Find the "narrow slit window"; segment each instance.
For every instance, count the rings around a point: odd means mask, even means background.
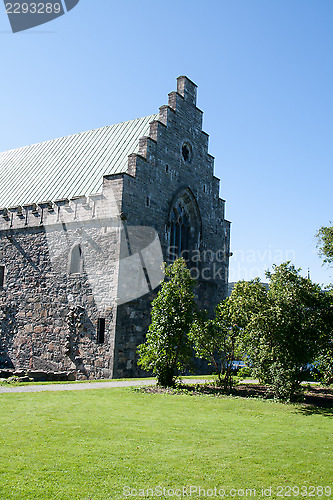
[[[97,330],[97,344],[104,344],[105,340],[105,318],[100,318],[98,319]]]
[[[82,273],[83,267],[83,258],[82,249],[80,245],[76,245],[72,248],[70,258],[70,274],[75,274]]]
[[[0,288],[3,288],[4,284],[5,270],[5,266],[1,265],[0,266]]]

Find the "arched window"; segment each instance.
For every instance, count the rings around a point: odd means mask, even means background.
[[[70,266],[69,273],[71,274],[75,274],[82,273],[83,269],[83,256],[82,249],[80,244],[77,244],[72,248],[70,256]]]
[[[189,189],[186,189],[173,201],[169,215],[169,226],[170,230],[169,235],[169,260],[172,261],[180,257],[184,257],[188,261],[191,257],[191,252],[199,246],[200,230],[200,216],[198,207],[195,198]]]

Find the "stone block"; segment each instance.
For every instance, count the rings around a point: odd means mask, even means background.
[[[43,371],[40,371],[28,370],[26,375],[35,381],[46,381],[48,378],[48,373]]]

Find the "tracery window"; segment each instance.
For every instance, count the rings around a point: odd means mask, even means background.
[[[169,217],[170,236],[169,243],[169,257],[171,261],[183,256],[188,261],[191,257],[191,253],[198,245],[200,234],[200,215],[194,197],[189,189],[185,189],[173,204]]]
[[[179,202],[178,206],[173,209],[171,216],[171,229],[170,244],[174,249],[174,253],[176,257],[180,257],[182,252],[189,250],[190,236],[190,222],[188,216]]]

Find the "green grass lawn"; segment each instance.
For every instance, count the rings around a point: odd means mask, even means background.
[[[231,487],[234,499],[242,497],[233,490],[257,488],[257,497],[261,497],[261,488],[273,486],[271,498],[282,498],[277,493],[277,486],[289,487],[332,486],[333,426],[331,410],[311,410],[299,405],[286,405],[265,400],[202,396],[147,394],[128,388],[71,392],[16,394],[0,394],[0,500],[36,500],[100,500],[130,498],[139,498],[140,489],[160,487],[176,489],[191,485],[205,489],[222,488],[228,493]],[[124,496],[124,486],[137,489],[138,496]],[[319,498],[321,489],[311,497]],[[190,498],[199,498],[199,493],[194,493]],[[280,490],[284,496],[288,489]],[[167,495],[161,498],[178,498]]]

